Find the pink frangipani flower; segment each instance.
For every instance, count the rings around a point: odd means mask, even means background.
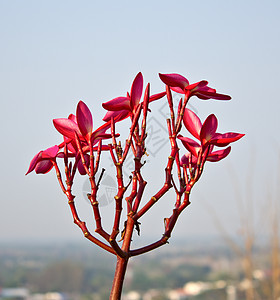
[[[103,139],[111,138],[111,134],[107,134],[106,130],[110,128],[112,122],[108,122],[93,131],[93,120],[91,112],[84,102],[80,101],[77,106],[76,115],[70,114],[68,118],[64,118],[54,119],[53,122],[55,127],[63,136],[64,142],[57,146],[57,145],[49,148],[36,154],[32,160],[26,175],[35,170],[36,173],[42,173],[44,174],[50,171],[53,167],[53,163],[57,157],[75,157],[78,169],[81,175],[85,175],[86,172],[82,163],[80,154],[78,150],[78,146],[76,144],[76,134],[79,138],[86,165],[89,166],[89,155],[86,153],[90,152],[90,147],[92,147],[94,152],[99,148],[93,146]],[[63,148],[67,145],[67,154],[58,151]],[[109,150],[108,146],[102,145],[100,150]]]
[[[217,151],[213,151],[214,146],[223,147],[242,138],[245,134],[230,132],[222,134],[216,132],[218,124],[218,121],[214,114],[209,115],[206,119],[203,124],[197,115],[192,111],[188,109],[185,109],[183,120],[185,126],[190,133],[201,142],[199,143],[187,137],[180,135],[178,137],[189,152],[182,159],[188,162],[191,156],[198,157],[200,153],[206,156],[206,160],[214,162],[220,160],[224,158],[230,153],[231,147],[228,147],[225,149]],[[192,159],[192,163],[194,163],[193,158]]]
[[[128,92],[126,97],[118,97],[111,100],[102,104],[103,108],[109,111],[104,115],[103,121],[107,122],[113,117],[116,122],[124,119],[128,117],[133,115],[136,111],[138,106],[139,105],[143,90],[143,77],[140,71],[136,76],[132,84],[130,95]],[[163,92],[150,96],[149,101],[150,102],[154,101],[163,97],[166,95],[166,92]]]
[[[66,118],[53,119],[53,123],[56,129],[65,137],[71,140],[75,140],[75,132],[81,141],[86,141],[88,145],[90,142],[92,146],[97,143],[100,139],[111,138],[111,134],[106,134],[106,130],[110,128],[111,124],[111,120],[107,122],[98,128],[93,132],[93,120],[92,115],[89,109],[84,102],[80,101],[77,106],[77,111],[76,109],[77,117],[72,114],[66,119]]]
[[[77,106],[76,113],[77,123],[81,133],[82,133],[82,135],[89,143],[93,129],[93,120],[92,115],[89,109],[85,103],[81,101],[80,101]]]
[[[41,151],[35,155],[33,159],[32,159],[28,170],[26,174],[24,175],[26,175],[33,171],[34,169],[37,174],[45,174],[49,172],[52,168],[53,166],[53,162],[59,154],[58,152],[60,148],[56,145],[55,145],[43,151]]]
[[[192,111],[186,108],[184,114],[183,118],[183,122],[187,130],[195,137],[201,141],[201,146],[206,146],[209,144],[213,144],[213,145],[222,147],[227,145],[238,140],[244,136],[244,134],[230,132],[223,134],[216,132],[218,124],[218,120],[214,114],[209,115],[206,119],[204,123],[202,124],[198,116]]]
[[[213,99],[220,100],[229,100],[232,98],[228,95],[227,95],[216,93],[216,90],[212,88],[208,87],[208,82],[204,80],[201,81],[193,84],[189,84],[189,82],[184,76],[177,74],[163,74],[159,73],[159,77],[164,83],[170,87],[170,89],[178,93],[184,94],[188,94],[188,97],[195,96],[203,100]]]

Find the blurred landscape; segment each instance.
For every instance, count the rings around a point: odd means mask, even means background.
[[[252,254],[253,265],[252,272],[252,282],[248,281],[242,265],[242,259],[220,238],[210,238],[192,239],[182,241],[176,240],[158,250],[142,256],[133,258],[130,262],[125,282],[123,299],[128,300],[169,299],[173,300],[188,299],[247,299],[246,291],[252,287],[254,291],[254,299],[277,299],[272,297],[273,270],[271,249],[264,238],[260,245],[255,245]],[[114,273],[115,257],[102,251],[85,241],[84,243],[61,243],[53,242],[37,244],[33,243],[18,244],[4,243],[0,244],[0,299],[22,299],[43,300],[80,299],[108,299]]]

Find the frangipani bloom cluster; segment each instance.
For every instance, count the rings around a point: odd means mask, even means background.
[[[111,126],[111,121],[117,122],[129,117],[133,118],[139,105],[143,105],[143,102],[140,102],[143,90],[143,77],[140,71],[136,76],[132,84],[130,95],[128,92],[126,97],[119,97],[102,104],[103,107],[108,110],[103,119],[105,123],[93,132],[93,117],[87,105],[82,100],[77,104],[76,115],[70,114],[68,118],[53,119],[53,123],[58,132],[63,135],[64,140],[61,144],[51,147],[36,154],[32,160],[26,175],[34,170],[38,174],[46,174],[53,168],[57,157],[61,158],[65,158],[65,156],[76,158],[76,165],[81,175],[87,174],[81,160],[81,154],[78,150],[78,144],[81,144],[82,152],[88,168],[89,164],[89,155],[87,154],[91,148],[96,152],[98,148],[93,146],[105,139],[112,138],[112,133],[105,133]],[[162,92],[148,97],[150,102],[157,100],[165,96],[167,92]],[[99,149],[104,150],[109,150],[108,146],[104,145]],[[67,155],[65,151],[59,152],[65,148],[67,145]]]
[[[93,117],[87,105],[82,100],[78,103],[75,115],[71,114],[66,118],[53,119],[54,128],[63,136],[60,143],[36,154],[30,164],[27,174],[33,171],[41,174],[45,174],[54,168],[56,173],[59,184],[67,199],[74,222],[81,230],[86,238],[108,252],[117,256],[117,262],[115,275],[110,300],[120,300],[122,287],[128,261],[131,257],[151,251],[167,243],[178,219],[183,210],[190,204],[190,192],[204,170],[205,161],[218,162],[229,154],[231,149],[230,144],[240,139],[244,134],[231,132],[225,133],[217,133],[218,121],[214,114],[210,114],[203,123],[195,113],[187,108],[188,100],[194,96],[203,100],[231,100],[230,96],[218,93],[208,86],[208,82],[204,80],[192,84],[183,76],[179,74],[158,74],[165,86],[165,90],[151,96],[149,82],[143,94],[143,77],[140,71],[136,76],[127,95],[122,97],[117,97],[102,104],[103,108],[107,111],[102,120],[104,124],[94,130]],[[147,199],[145,189],[148,183],[154,189],[157,185],[145,180],[142,171],[145,164],[145,154],[147,154],[147,124],[149,120],[149,115],[155,113],[148,107],[154,100],[165,101],[166,97],[170,112],[170,116],[167,120],[168,135],[166,139],[170,140],[170,151],[164,160],[159,161],[158,170],[164,172],[165,178],[161,186]],[[154,207],[158,207],[160,201],[171,188],[175,194],[174,198],[168,197],[169,201],[173,201],[174,205],[169,217],[164,218],[164,232],[160,239],[146,246],[136,249],[130,248],[133,238],[134,228],[140,234],[140,218]],[[107,151],[115,169],[109,173],[114,172],[117,183],[117,192],[114,196],[115,210],[112,215],[112,226],[110,231],[103,228],[102,223],[102,215],[99,209],[99,196],[98,191],[105,169],[98,173],[104,151]],[[82,175],[87,175],[90,185],[90,190],[87,195],[92,207],[95,224],[94,234],[90,233],[85,222],[80,219],[75,205],[76,197],[72,191],[76,170]],[[115,124],[125,119],[130,120],[131,124],[125,138],[115,133]],[[123,170],[124,162],[129,159],[134,168],[127,179]],[[174,108],[172,91],[183,94],[185,98],[179,101],[178,108]],[[182,124],[196,140],[181,135]],[[177,143],[182,143],[185,147],[180,149]],[[126,218],[123,227],[121,223],[122,218]],[[214,151],[214,147],[222,148]],[[60,158],[60,165],[56,162]],[[117,237],[121,233],[120,239]]]
[[[58,156],[59,148],[57,145],[55,145],[43,151],[41,151],[35,155],[31,162],[28,170],[26,174],[26,175],[34,170],[38,174],[44,174],[49,172],[53,167],[53,160],[54,162],[57,156]]]

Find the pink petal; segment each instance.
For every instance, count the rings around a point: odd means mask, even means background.
[[[218,124],[218,121],[215,115],[214,114],[210,114],[206,119],[201,128],[200,135],[200,139],[203,145],[204,145],[212,139],[216,132]]]
[[[186,108],[184,113],[183,120],[184,124],[186,128],[192,135],[198,139],[200,139],[200,133],[202,125],[201,121],[197,115],[192,111]]]
[[[192,95],[199,97],[198,98],[202,100],[207,100],[211,99],[211,97],[207,97],[202,95],[198,92],[196,92]]]
[[[212,143],[217,146],[221,146],[220,147],[228,145],[228,144],[236,141],[242,138],[245,134],[236,133],[232,132],[227,132],[229,133],[219,134],[215,134],[211,142]]]
[[[143,77],[141,72],[139,72],[136,76],[132,84],[131,89],[130,99],[131,103],[131,109],[133,110],[139,103],[142,95],[143,85]]]
[[[66,155],[62,152],[59,152],[56,157],[60,158],[64,158],[65,156]],[[69,154],[68,152],[67,157],[76,157],[76,154],[70,153]]]
[[[77,119],[75,115],[74,114],[70,114],[68,117],[68,119],[69,119],[75,122],[76,123],[77,123]]]
[[[52,169],[53,165],[52,161],[48,160],[43,160],[41,161],[37,164],[35,168],[35,172],[38,174],[45,174],[47,173]]]
[[[29,174],[31,172],[35,169],[36,165],[41,158],[41,155],[43,151],[40,151],[40,152],[36,154],[33,158],[30,163],[29,168],[25,175]]]
[[[42,152],[42,159],[48,159],[55,158],[59,150],[59,148],[56,144],[55,146],[53,146],[47,149]]]
[[[184,90],[179,87],[170,87],[171,90],[177,93],[185,94],[184,93],[186,92]]]
[[[183,165],[187,165],[188,167],[189,163],[190,153],[188,152],[187,154],[183,155],[180,161],[181,167]]]
[[[53,123],[55,127],[62,135],[67,137],[71,139],[75,139],[75,131],[79,136],[83,136],[82,135],[77,124],[73,121],[69,119],[61,118],[59,119],[55,119],[54,118]]]
[[[204,80],[193,84],[191,84],[185,88],[188,90],[196,90],[201,88],[207,86],[208,82]]]
[[[158,93],[150,96],[149,101],[150,102],[157,100],[165,96],[166,94],[166,92],[160,92],[162,93]]]
[[[94,134],[99,133],[103,133],[108,129],[111,127],[111,118],[110,121],[109,121],[105,123],[99,127],[94,131]]]
[[[186,165],[188,169],[189,165],[189,163],[190,157],[192,159],[191,162],[192,167],[194,167],[197,162],[197,156],[196,158],[193,154],[192,156],[191,153],[186,153],[188,154],[183,155],[180,162],[181,166],[184,165]]]
[[[208,87],[210,86],[204,85],[203,86],[199,86],[199,90],[198,88],[197,92],[202,92],[200,93],[205,92],[212,93],[216,93],[216,90],[212,88]]]
[[[185,88],[189,85],[189,81],[184,77],[181,75],[173,73],[174,74],[163,74],[159,73],[159,76],[162,81],[167,85],[171,87],[178,87],[182,90],[184,91]]]
[[[78,150],[76,143],[72,142],[74,143],[69,143],[67,146],[69,151],[75,154],[79,151]]]
[[[111,120],[112,116],[113,117],[115,122],[117,122],[122,120],[128,117],[129,117],[130,113],[130,111],[126,110],[122,110],[120,111],[108,111],[105,115],[103,119],[103,121],[107,122]]]
[[[186,137],[184,137],[180,135],[178,135],[178,137],[181,141],[186,149],[191,152],[194,156],[197,156],[199,151],[201,147],[198,143],[191,139]]]
[[[77,123],[80,130],[82,134],[87,140],[89,139],[93,129],[93,120],[92,115],[89,109],[85,103],[81,101],[80,101],[77,106],[76,115],[77,119]]]
[[[198,94],[195,93],[195,96],[196,94],[199,98],[199,95],[203,96],[210,99],[211,97],[211,99],[222,100],[229,100],[232,98],[228,95],[215,93],[207,91],[198,91]]]
[[[106,134],[105,131],[111,127],[111,118],[110,121],[107,122],[95,130],[92,134],[91,138],[93,145],[101,139],[104,138],[110,138],[111,136],[111,134]]]
[[[81,175],[85,175],[87,174],[83,164],[81,158],[80,158],[77,164],[78,170]],[[88,154],[84,154],[85,162],[86,162],[86,166],[89,167],[90,161],[90,156]]]
[[[92,136],[92,145],[94,145],[100,141],[102,138],[102,140],[105,139],[110,139],[112,137],[111,134],[100,134],[98,135],[99,134]],[[114,135],[117,137],[120,135],[118,134]]]
[[[64,148],[65,144],[68,144],[73,140],[65,136],[63,136],[64,141],[58,145],[59,149],[60,149]]]
[[[213,152],[207,156],[207,161],[215,162],[219,161],[224,158],[230,153],[231,149],[231,147],[230,146],[225,149]]]
[[[130,110],[131,110],[130,103],[130,99],[127,97],[118,97],[104,103],[102,103],[102,107],[107,110],[110,111]]]

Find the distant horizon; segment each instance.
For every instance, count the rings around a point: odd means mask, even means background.
[[[0,246],[17,246],[43,246],[50,247],[54,245],[59,247],[62,246],[62,247],[67,245],[92,247],[101,249],[99,247],[82,236],[81,239],[77,238],[70,238],[60,239],[56,238],[40,239],[35,238],[23,239],[12,240],[6,239],[1,239]],[[227,245],[225,238],[218,234],[214,234],[210,235],[196,235],[183,237],[181,236],[175,236],[170,238],[168,245],[163,245],[162,248],[174,245],[183,245],[185,244],[190,246],[195,245],[203,244],[203,242],[207,242],[208,247],[210,244],[211,246],[215,243]],[[139,246],[148,244],[156,241],[156,238],[148,237],[138,238],[134,243],[132,241],[132,248],[139,247]],[[264,234],[259,236],[256,240],[256,245],[262,245],[269,240],[270,236]],[[242,237],[229,237],[233,240],[237,242],[242,242]]]

